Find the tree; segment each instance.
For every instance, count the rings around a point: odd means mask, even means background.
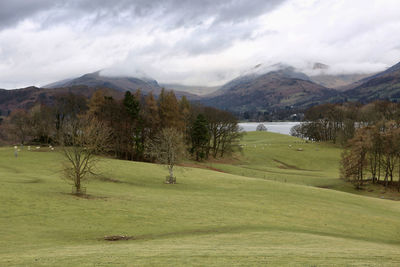
[[[184,131],[184,123],[182,115],[180,109],[179,103],[173,91],[165,92],[163,89],[158,99],[159,105],[159,111],[161,123],[161,128],[175,128]]]
[[[53,113],[53,111],[50,107],[43,105],[35,105],[30,111],[31,123],[33,139],[34,141],[47,144],[52,140],[52,136],[54,136],[55,128]]]
[[[65,125],[66,128],[59,143],[62,144],[61,152],[66,161],[64,164],[64,179],[72,184],[74,189],[74,194],[85,194],[85,190],[82,190],[82,183],[88,179],[90,175],[95,174],[94,169],[99,159],[96,155],[106,151],[110,135],[110,132],[104,123],[92,117],[85,116],[83,117],[78,117],[75,121]]]
[[[171,184],[176,184],[176,178],[174,175],[174,166],[182,160],[185,156],[186,149],[182,132],[174,128],[163,128],[160,132],[155,138],[149,145],[147,149],[147,153],[156,158],[157,162],[164,164],[168,167],[169,174],[166,178],[166,183]]]
[[[213,108],[205,107],[204,109],[204,113],[207,123],[208,130],[210,137],[207,148],[206,153],[206,159],[209,156],[210,152],[215,159],[218,155],[222,157],[227,153],[231,153],[236,148],[240,148],[238,143],[242,135],[237,120],[231,113]]]
[[[193,125],[191,132],[191,137],[192,143],[191,154],[195,154],[196,160],[197,161],[204,158],[205,156],[205,150],[208,143],[210,139],[210,136],[208,127],[208,123],[206,119],[203,114],[199,114],[196,119]]]
[[[86,97],[80,95],[76,95],[72,93],[65,94],[59,94],[55,96],[54,110],[56,134],[56,139],[60,139],[63,134],[64,129],[64,125],[68,124],[70,125],[76,123],[73,121],[77,120],[77,117],[85,113],[88,109]]]
[[[140,97],[140,91],[136,91],[136,96],[132,95],[129,91],[127,91],[123,100],[123,104],[126,114],[124,123],[126,132],[125,133],[124,140],[126,140],[126,145],[127,149],[126,158],[131,160],[136,159],[142,159],[143,153],[142,132],[142,128],[143,124],[140,117],[140,104],[138,100]]]
[[[6,124],[5,126],[8,133],[15,138],[16,137],[18,141],[22,144],[24,144],[28,141],[29,141],[32,134],[31,125],[31,121],[32,123],[31,117],[26,110],[18,109],[14,110],[6,120]]]
[[[341,173],[343,178],[349,179],[354,185],[359,190],[363,184],[364,171],[367,166],[367,159],[366,155],[367,155],[368,148],[365,142],[367,138],[364,131],[358,131],[354,138],[352,138],[349,142],[350,149],[344,151],[342,155],[341,166],[342,164]]]
[[[256,128],[256,131],[267,131],[267,129],[265,125],[261,123],[262,124],[258,124]]]

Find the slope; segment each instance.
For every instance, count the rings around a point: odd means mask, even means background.
[[[142,94],[146,95],[151,92],[155,95],[159,95],[162,89],[156,80],[149,78],[144,78],[124,76],[105,76],[101,75],[100,71],[86,74],[77,78],[64,80],[47,85],[43,86],[43,88],[59,88],[81,86],[79,87],[86,86],[89,88],[107,88],[122,92],[128,91],[135,92],[138,90],[140,90]],[[177,88],[173,88],[177,97],[185,96],[190,99],[196,99],[199,97],[189,91],[184,91],[174,90]]]
[[[384,71],[374,75],[361,80],[358,82],[352,85],[350,89],[344,93],[347,100],[354,101],[359,101],[365,103],[370,102],[376,100],[381,100],[400,101],[400,62]]]
[[[16,109],[28,109],[39,103],[46,104],[53,104],[56,96],[59,95],[73,93],[71,94],[82,95],[89,99],[98,88],[90,88],[86,86],[80,86],[75,86],[60,88],[50,89],[46,89],[34,87],[29,87],[20,89],[8,90],[4,90],[0,89],[0,111],[2,111],[2,114],[7,114],[12,111]],[[107,88],[102,88],[102,90],[105,90],[108,95],[112,96],[117,99],[123,98],[123,93],[119,91],[113,89]]]
[[[133,92],[140,89],[145,93],[153,92],[155,94],[160,94],[161,88],[155,80],[142,78],[130,77],[109,77],[100,75],[99,70],[98,72],[90,73],[74,79],[69,79],[58,82],[44,86],[44,88],[54,88],[69,87],[78,85],[82,86],[83,85],[90,87],[103,88],[111,88],[120,91],[129,91]]]
[[[331,90],[311,82],[308,77],[304,74],[296,72],[292,67],[282,69],[273,71],[260,75],[245,75],[231,81],[223,86],[217,91],[201,100],[205,104],[234,111],[263,110],[272,110],[277,109],[299,107],[303,108],[323,102],[327,102],[331,98],[338,94],[335,90]]]
[[[374,265],[378,263],[388,266],[400,265],[400,206],[398,202],[363,197],[336,191],[232,175],[214,171],[186,168],[180,168],[177,172],[178,184],[174,186],[163,184],[166,169],[157,165],[108,159],[103,159],[99,168],[103,175],[95,178],[87,185],[89,198],[80,198],[70,195],[71,188],[61,179],[59,154],[41,149],[37,151],[22,150],[18,158],[13,157],[13,148],[0,148],[0,236],[0,265],[56,266],[131,265],[149,266],[156,265],[171,266],[270,265],[274,266],[291,265]],[[132,236],[133,240],[112,242],[102,240],[105,235],[123,235]]]

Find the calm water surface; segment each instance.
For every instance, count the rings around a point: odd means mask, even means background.
[[[290,133],[290,129],[294,126],[300,124],[300,122],[246,122],[244,123],[239,123],[239,126],[244,129],[243,130],[247,132],[250,131],[255,131],[257,126],[260,124],[264,124],[269,132],[273,132],[278,133],[289,135]]]

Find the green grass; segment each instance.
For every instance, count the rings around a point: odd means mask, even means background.
[[[338,190],[363,195],[369,195],[377,197],[382,196],[380,188],[376,187],[375,188],[369,187],[372,192],[355,190],[351,184],[340,179],[339,168],[340,155],[342,151],[340,147],[327,143],[310,142],[290,136],[267,132],[248,132],[244,137],[241,143],[243,151],[242,155],[236,155],[236,160],[232,162],[215,161],[202,164],[228,173],[244,176],[283,182]],[[386,196],[390,195],[389,198],[399,198],[394,195],[392,195],[387,192]]]
[[[245,163],[231,167],[237,175],[201,169],[177,168],[177,185],[163,184],[167,171],[164,167],[151,164],[105,159],[100,163],[101,176],[91,180],[87,185],[88,198],[81,198],[71,195],[71,186],[61,179],[60,167],[62,160],[60,155],[54,152],[30,152],[23,150],[17,158],[13,157],[13,148],[0,148],[0,266],[183,266],[289,265],[294,266],[362,266],[369,265],[400,266],[400,202],[367,197],[306,185],[334,185],[337,163],[325,162],[336,158],[340,151],[336,147],[294,143],[297,139],[280,135],[255,133],[246,135],[244,143],[254,147],[245,149]],[[133,236],[134,240],[111,242],[102,240],[105,235],[124,235]],[[267,154],[258,150],[258,145],[270,142]],[[297,168],[282,169],[273,158]],[[325,158],[313,154],[316,149],[327,150]],[[264,179],[259,172],[251,173],[259,168],[269,177]],[[303,151],[288,147],[287,142],[293,142],[292,146],[301,147]],[[307,178],[308,173],[317,173],[319,177]],[[249,177],[241,176],[245,169]],[[218,164],[228,169],[230,165]],[[273,179],[275,171],[277,182]],[[296,159],[296,154],[303,155]]]

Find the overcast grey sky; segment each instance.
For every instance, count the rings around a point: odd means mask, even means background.
[[[123,75],[148,76],[163,82],[203,85],[217,85],[223,83],[259,63],[266,65],[282,62],[306,69],[314,62],[321,62],[331,66],[331,71],[335,73],[359,72],[364,73],[380,71],[400,61],[400,0],[202,0],[195,1],[171,0],[18,0],[0,0],[0,88],[14,88],[32,85],[40,86],[55,81],[103,69],[107,75]]]

